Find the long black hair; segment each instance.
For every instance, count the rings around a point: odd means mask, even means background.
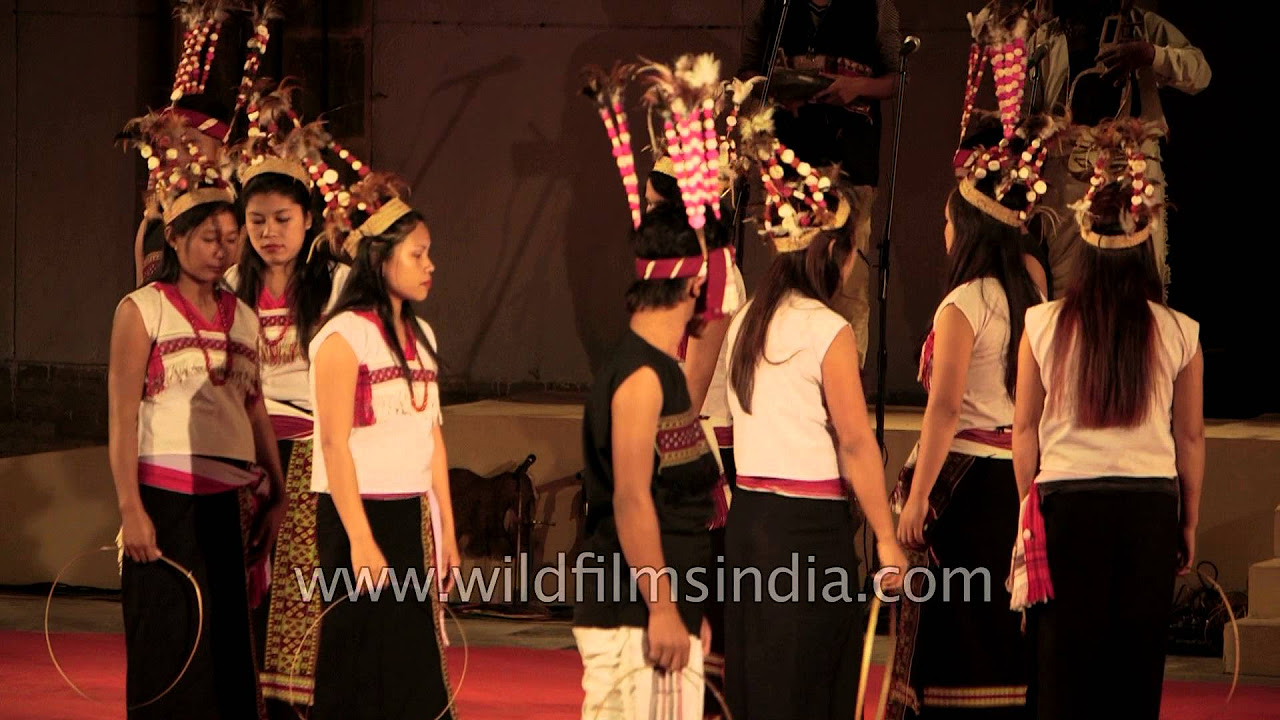
[[[1076,402],[1076,422],[1087,428],[1133,427],[1148,417],[1156,358],[1158,327],[1151,305],[1166,308],[1151,239],[1135,247],[1121,250],[1103,250],[1084,242],[1074,282],[1064,296],[1047,359],[1052,383],[1050,402],[1061,402],[1069,392]],[[1126,189],[1114,184],[1101,188],[1093,200],[1093,212],[1103,217],[1117,218],[1131,197]],[[1106,224],[1095,221],[1094,231],[1107,235],[1120,235],[1126,231],[1116,220]],[[1068,368],[1072,347],[1079,348],[1075,368]],[[1068,380],[1068,370],[1073,370],[1076,376]]]
[[[235,206],[227,202],[212,202],[194,206],[165,225],[166,238],[162,248],[162,258],[159,267],[151,281],[172,284],[177,282],[182,272],[179,258],[174,245],[168,242],[168,237],[179,238],[185,237],[213,216],[225,212],[239,220]]]
[[[296,179],[277,173],[264,173],[252,178],[245,186],[241,194],[241,208],[247,211],[248,200],[255,195],[276,194],[293,201],[304,213],[310,213],[312,220],[311,227],[305,230],[303,242],[286,287],[285,293],[296,328],[302,357],[307,358],[309,341],[320,320],[332,292],[333,280],[332,268],[333,258],[323,243],[312,251],[320,226],[320,213],[316,211],[313,194]],[[246,240],[238,268],[239,280],[236,295],[256,311],[266,264],[251,243]]]
[[[1018,353],[1027,308],[1040,302],[1039,292],[1027,270],[1023,256],[1024,237],[1022,231],[992,218],[967,200],[959,191],[953,191],[948,201],[948,209],[954,230],[954,239],[949,254],[949,266],[946,293],[974,280],[988,277],[997,280],[1004,292],[1007,304],[1010,333],[1005,355],[1004,385],[1011,400],[1015,395]],[[1022,197],[1021,193],[1010,193],[1010,196]]]
[[[843,228],[818,232],[804,250],[776,254],[753,301],[747,311],[739,330],[730,364],[730,383],[744,410],[750,414],[755,371],[760,361],[774,362],[765,357],[765,343],[770,323],[783,300],[791,291],[819,301],[834,310],[833,300],[840,287],[843,266],[853,251],[852,229],[857,221],[852,212]],[[840,202],[849,202],[843,196]]]
[[[390,347],[412,392],[412,377],[407,358],[396,333],[391,301],[383,272],[383,265],[397,246],[420,224],[425,225],[425,217],[415,210],[401,217],[379,236],[362,239],[346,283],[332,310],[326,317],[324,322],[346,311],[372,311],[376,313]],[[436,348],[428,341],[410,302],[402,302],[400,320],[406,322],[413,335],[439,369],[441,366]]]

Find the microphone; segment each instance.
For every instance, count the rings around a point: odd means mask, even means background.
[[[1040,44],[1028,59],[1027,68],[1038,66],[1047,53],[1048,49],[1048,44]]]
[[[912,35],[908,35],[903,41],[900,50],[900,55],[903,56],[909,55],[918,50],[921,44],[921,40],[918,36]]]

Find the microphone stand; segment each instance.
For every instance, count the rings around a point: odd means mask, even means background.
[[[1047,46],[1042,45],[1033,51],[1028,68],[1031,75],[1031,82],[1027,96],[1027,107],[1026,111],[1028,114],[1037,112],[1037,97],[1040,92],[1043,81],[1043,70],[1042,65],[1044,57],[1047,52]],[[1048,111],[1047,97],[1045,102],[1041,104],[1041,110]]]
[[[762,85],[761,96],[761,103],[767,102],[769,89],[774,72],[777,55],[780,47],[791,0],[782,0],[779,23],[770,46],[766,68],[765,80]],[[749,194],[749,185],[744,183],[740,191],[735,187],[732,191],[735,197],[734,222],[733,221],[735,253],[739,270],[744,267],[744,259],[745,243],[743,237],[741,208],[747,201]]]
[[[877,357],[876,438],[881,451],[882,463],[887,464],[887,448],[885,442],[885,398],[886,394],[888,353],[887,344],[887,299],[890,259],[890,244],[895,196],[903,113],[908,74],[907,69],[907,57],[919,47],[919,39],[909,36],[900,50],[899,78],[895,114],[895,123],[886,220],[879,255],[879,320],[877,346]],[[867,545],[870,540],[870,533],[865,528],[863,554],[869,565],[864,584],[864,591],[869,597],[874,591],[874,576],[881,566],[878,548],[873,551]]]
[[[771,43],[766,72],[761,95],[763,101],[767,102],[769,88],[774,71],[778,51],[780,50],[781,43],[790,4],[790,0],[782,0],[781,10],[779,23],[772,43]]]
[[[907,65],[908,56],[915,48],[904,47],[900,55],[899,79],[896,104],[894,133],[887,212],[879,256],[879,317],[877,355],[876,437],[883,456],[888,457],[885,442],[885,401],[887,382],[888,349],[887,344],[887,298],[890,262],[890,245],[898,166],[903,113],[908,76]]]

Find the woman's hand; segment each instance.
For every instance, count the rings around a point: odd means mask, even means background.
[[[153,562],[162,556],[157,544],[155,528],[147,512],[140,506],[122,512],[122,539],[125,555],[137,562]]]
[[[388,582],[386,560],[381,550],[374,541],[369,540],[352,544],[351,555],[352,567],[356,575],[355,581],[358,594],[384,586]]]
[[[914,549],[923,549],[926,545],[924,534],[924,525],[929,512],[928,500],[918,493],[912,492],[909,496],[898,522],[897,531],[897,539],[902,546]]]
[[[905,579],[905,575],[910,568],[910,563],[904,551],[895,539],[890,539],[877,542],[877,549],[881,564],[881,570],[877,573],[881,590],[886,591],[900,590],[903,586]]]
[[[443,543],[441,563],[437,570],[439,583],[442,589],[442,594],[447,597],[455,585],[454,569],[461,567],[461,559],[456,538],[452,533],[446,533],[443,539]]]

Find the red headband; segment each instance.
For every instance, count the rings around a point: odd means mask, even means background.
[[[736,307],[736,301],[727,307],[724,299],[734,282],[730,275],[735,259],[735,250],[731,247],[721,247],[709,251],[705,260],[702,256],[694,256],[678,258],[647,259],[637,258],[635,262],[635,271],[637,280],[660,280],[696,277],[706,272],[706,282],[702,290],[706,300],[704,313],[705,319],[712,320],[730,315]]]
[[[688,278],[700,275],[704,268],[704,259],[701,255],[677,258],[648,259],[636,258],[635,263],[636,279],[641,280],[658,280]]]

